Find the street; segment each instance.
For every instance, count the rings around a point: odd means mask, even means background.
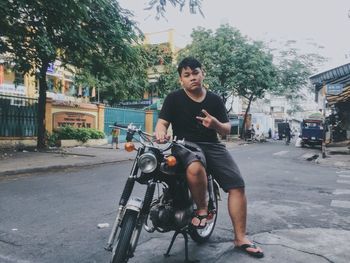
[[[348,200],[350,193],[350,171],[321,166],[301,158],[302,154],[313,152],[320,154],[320,150],[299,148],[278,141],[272,142],[240,145],[230,151],[238,164],[245,179],[248,202],[248,223],[247,230],[250,237],[264,249],[265,257],[259,262],[331,262],[344,263],[350,261],[344,240],[349,240],[350,222],[350,209]],[[54,172],[22,175],[0,179],[0,262],[8,263],[51,262],[109,262],[111,254],[104,249],[111,227],[99,229],[97,225],[101,223],[113,224],[120,195],[132,163],[126,161],[115,164],[76,169],[70,169]],[[221,190],[222,200],[219,204],[219,216],[215,231],[209,243],[199,246],[190,240],[189,247],[191,259],[198,259],[202,262],[252,262],[256,260],[233,249],[232,240],[232,228],[227,211],[226,194]],[[165,259],[163,255],[169,245],[172,233],[148,233],[143,230],[135,255],[129,262],[184,262],[184,242],[182,237],[176,240],[170,258]],[[133,192],[142,197],[142,186]]]

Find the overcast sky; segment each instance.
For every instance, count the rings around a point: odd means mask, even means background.
[[[350,0],[202,0],[202,7],[205,17],[189,14],[187,5],[181,13],[178,8],[174,9],[170,4],[167,9],[166,19],[155,20],[155,10],[149,11],[143,9],[148,0],[118,0],[121,6],[134,12],[134,19],[144,33],[156,32],[175,28],[175,44],[180,47],[190,42],[192,29],[200,26],[214,30],[222,24],[227,23],[240,30],[242,34],[252,39],[267,42],[272,40],[276,43],[283,42],[287,40],[296,40],[299,48],[306,52],[317,52],[332,59],[326,67],[332,67],[350,62],[350,20],[349,16]],[[166,40],[166,36],[161,34],[154,37],[154,41]]]

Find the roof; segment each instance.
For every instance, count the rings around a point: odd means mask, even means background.
[[[327,101],[329,105],[332,105],[341,102],[350,102],[350,86],[346,86],[348,87],[343,88],[342,93],[341,93],[337,95],[327,95]]]
[[[343,84],[345,85],[350,83],[350,63],[343,65],[323,72],[313,75],[309,78],[312,84],[316,86],[316,90],[320,90],[322,86],[326,84]]]

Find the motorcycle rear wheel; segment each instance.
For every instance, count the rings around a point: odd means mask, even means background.
[[[216,206],[216,213],[214,214],[212,219],[208,222],[206,227],[203,229],[199,229],[194,227],[190,225],[189,230],[189,234],[193,241],[200,244],[204,243],[209,239],[213,232],[215,227],[218,214],[218,204],[217,195],[215,194],[214,196],[215,200],[213,200]]]
[[[120,233],[118,237],[118,242],[116,245],[115,249],[113,249],[112,263],[124,263],[128,261],[128,260],[131,256],[132,251],[130,251],[131,245],[131,239],[134,231],[136,227],[136,223],[138,215],[137,211],[127,210],[125,213],[121,227]]]

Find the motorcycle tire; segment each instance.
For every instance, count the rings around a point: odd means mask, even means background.
[[[138,214],[136,211],[131,210],[127,210],[125,213],[121,227],[120,233],[118,237],[118,241],[116,245],[115,249],[113,249],[112,263],[123,263],[127,262],[133,252],[131,250],[130,252],[131,244],[131,239],[133,234],[136,227],[136,225]]]
[[[192,240],[199,244],[205,243],[209,239],[213,232],[215,227],[218,214],[218,203],[217,196],[215,193],[214,197],[215,199],[214,201],[216,205],[216,212],[210,222],[208,222],[206,227],[202,229],[199,229],[195,227],[191,226],[189,228],[189,234]]]

